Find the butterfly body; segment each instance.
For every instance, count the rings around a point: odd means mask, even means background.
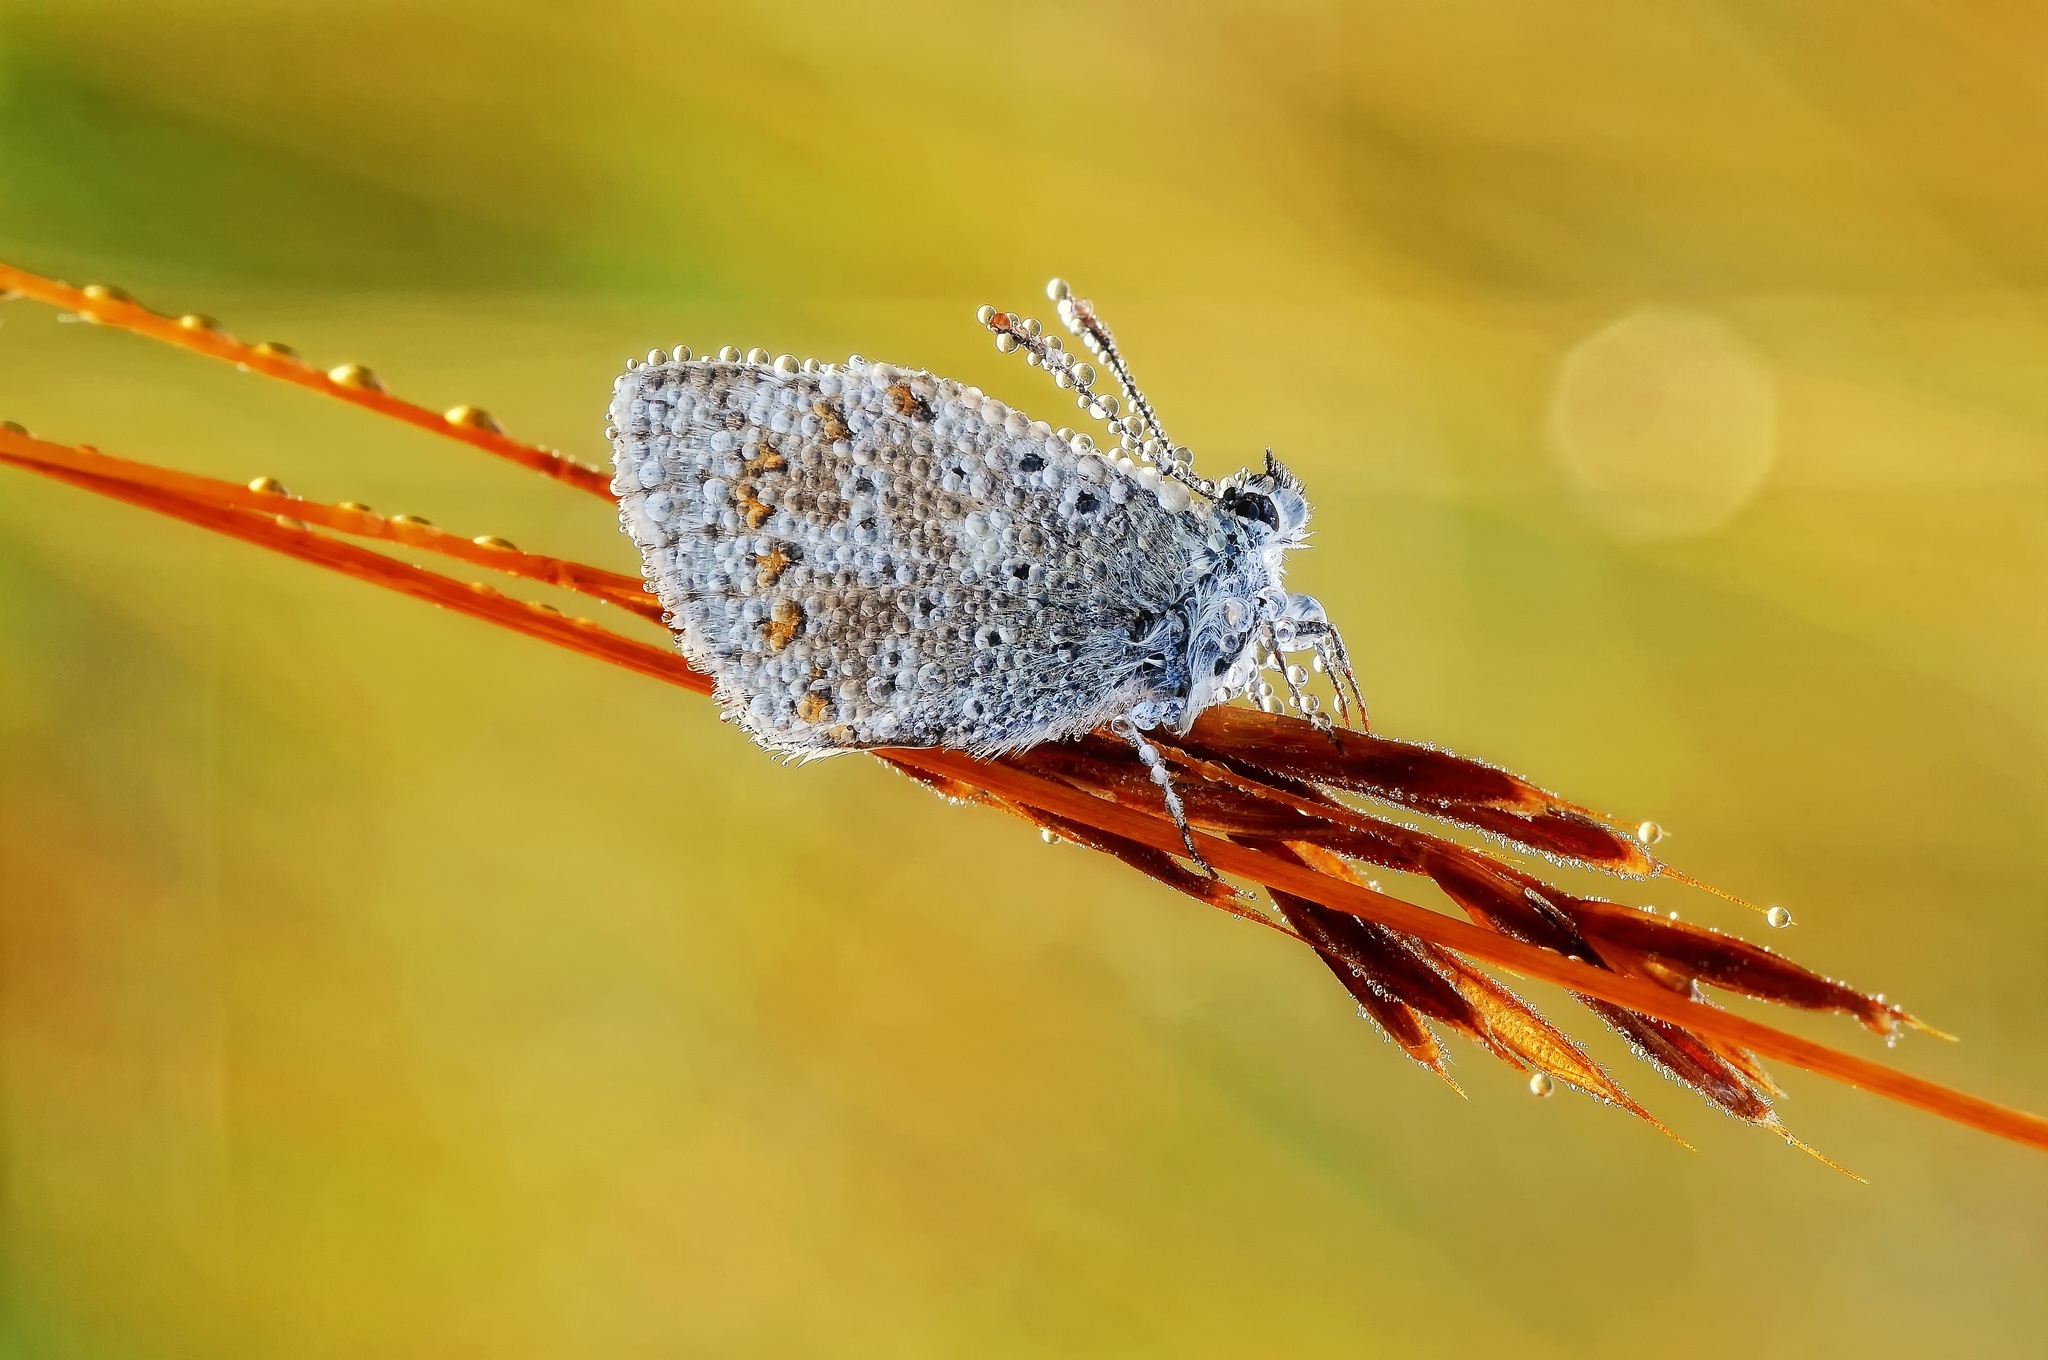
[[[1220,498],[1191,494],[1179,481],[1016,412],[975,389],[922,371],[856,360],[833,366],[690,359],[636,365],[616,382],[610,414],[620,516],[686,658],[713,677],[724,712],[766,748],[802,756],[882,746],[946,746],[985,755],[1083,733],[1122,716],[1138,727],[1185,727],[1200,710],[1251,686],[1260,631],[1279,621],[1321,619],[1312,602],[1281,589],[1284,552],[1299,543],[1308,508],[1283,468],[1233,479]]]

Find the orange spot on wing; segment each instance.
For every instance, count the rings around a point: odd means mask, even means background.
[[[812,412],[820,421],[820,432],[827,441],[834,442],[849,438],[850,432],[843,415],[838,407],[826,401],[821,400],[813,404]]]
[[[735,488],[734,497],[740,513],[749,529],[757,529],[772,513],[772,507],[759,500],[751,486],[740,484]]]
[[[916,415],[928,419],[932,413],[923,400],[912,391],[908,384],[899,382],[886,389],[886,393],[890,406],[896,413],[904,415]]]
[[[793,600],[784,599],[776,601],[765,625],[767,643],[771,652],[779,652],[793,640],[803,625],[804,617],[801,609]]]
[[[756,557],[757,585],[763,589],[771,588],[793,560],[784,550],[781,544],[773,543],[768,552]]]

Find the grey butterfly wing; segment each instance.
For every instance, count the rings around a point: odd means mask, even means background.
[[[1169,509],[1134,476],[1055,438],[1051,431],[952,381],[876,363],[789,374],[762,366],[696,361],[639,367],[618,379],[613,404],[615,481],[623,518],[686,658],[713,677],[725,712],[769,748],[803,754],[881,746],[947,746],[988,753],[1090,729],[1149,692],[1147,640],[1199,570],[1203,540],[1194,516]]]

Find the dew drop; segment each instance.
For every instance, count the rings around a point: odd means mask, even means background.
[[[1791,912],[1782,906],[1772,906],[1766,913],[1765,918],[1768,925],[1775,929],[1782,929],[1788,927],[1792,924]]]
[[[1540,1071],[1531,1075],[1528,1082],[1528,1087],[1531,1094],[1537,1097],[1548,1097],[1554,1092],[1555,1084],[1550,1075]]]
[[[1636,829],[1636,837],[1641,844],[1647,847],[1660,842],[1666,834],[1663,828],[1657,823],[1653,821],[1644,821]]]
[[[328,380],[336,386],[360,391],[381,392],[383,388],[381,381],[374,372],[365,366],[353,363],[347,363],[335,367],[327,371]]]
[[[444,419],[449,425],[492,433],[502,433],[502,427],[489,412],[481,408],[464,404],[453,407],[444,412]]]

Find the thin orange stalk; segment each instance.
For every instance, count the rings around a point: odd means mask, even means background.
[[[124,329],[327,395],[422,429],[451,438],[610,501],[609,474],[558,452],[508,437],[479,408],[460,406],[441,413],[386,393],[369,370],[351,364],[323,370],[302,360],[289,347],[273,343],[245,344],[221,329],[209,318],[193,314],[173,319],[137,304],[120,290],[97,285],[78,287],[0,263],[0,295],[15,293],[76,314],[94,323]]]
[[[167,491],[194,502],[219,508],[283,516],[362,538],[372,538],[431,551],[496,571],[586,594],[661,624],[661,606],[647,593],[640,578],[542,554],[527,553],[502,540],[484,536],[466,538],[409,516],[385,517],[359,504],[329,505],[296,497],[279,488],[263,489],[260,480],[247,486],[122,459],[86,446],[74,446],[43,440],[0,427],[0,458],[25,468],[61,469],[141,487]]]

